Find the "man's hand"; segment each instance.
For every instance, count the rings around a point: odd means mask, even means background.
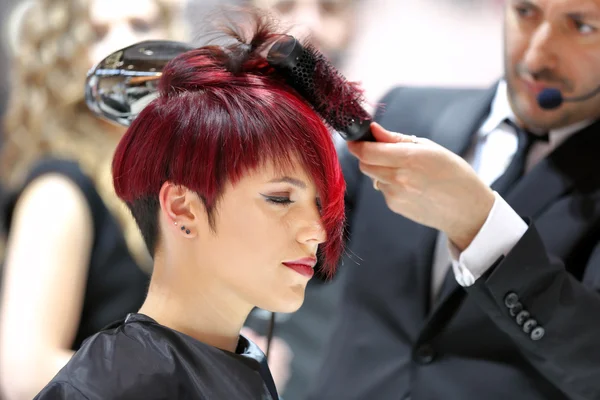
[[[375,187],[383,193],[389,209],[418,223],[443,231],[460,251],[464,250],[478,233],[487,218],[495,200],[493,191],[479,179],[474,171],[467,162],[457,155],[430,140],[391,132],[386,130],[376,123],[372,123],[371,129],[377,142],[348,142],[348,149],[359,159],[361,171],[374,180]]]

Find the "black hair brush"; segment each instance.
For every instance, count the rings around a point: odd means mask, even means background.
[[[354,83],[348,82],[326,58],[311,45],[303,46],[295,37],[284,35],[273,44],[268,53],[267,58],[268,63],[286,78],[287,83],[297,91],[331,127],[339,133],[346,141],[374,141],[370,128],[371,118],[361,105],[364,100],[361,90]]]

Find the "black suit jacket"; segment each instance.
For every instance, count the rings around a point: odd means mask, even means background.
[[[348,186],[349,239],[347,255],[343,261],[347,279],[333,336],[311,399],[363,399],[376,400],[399,399],[487,400],[548,399],[600,399],[600,165],[600,124],[596,123],[571,137],[518,182],[504,198],[521,216],[531,221],[528,231],[507,256],[499,261],[473,286],[466,289],[458,286],[450,269],[436,304],[429,304],[431,266],[437,231],[417,224],[389,210],[381,193],[374,190],[370,179],[360,173],[356,159],[342,149],[341,159]],[[427,137],[462,155],[469,146],[473,137],[488,113],[495,87],[488,90],[470,90],[419,88],[398,88],[389,93],[382,101],[386,109],[377,116],[380,123],[390,130]]]

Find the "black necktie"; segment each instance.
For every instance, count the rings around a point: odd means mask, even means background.
[[[508,119],[503,121],[514,128],[518,138],[518,146],[511,162],[505,172],[492,184],[491,188],[496,191],[502,196],[506,194],[515,183],[520,179],[524,172],[528,154],[534,141],[543,141],[548,142],[548,135],[537,135],[522,129]]]
[[[522,129],[508,119],[503,121],[512,127],[517,135],[518,139],[518,147],[508,167],[502,175],[492,184],[491,188],[496,191],[503,197],[519,179],[524,173],[527,157],[533,143],[537,141],[549,142],[549,134],[541,135],[537,135]],[[438,291],[434,303],[438,301],[445,292],[455,283],[454,275],[451,271],[451,264],[442,285]]]

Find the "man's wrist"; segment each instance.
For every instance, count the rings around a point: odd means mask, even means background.
[[[472,208],[470,213],[461,215],[459,214],[455,216],[458,218],[455,229],[445,232],[448,238],[456,247],[459,252],[461,252],[469,246],[480,231],[488,218],[494,204],[495,200],[494,192],[489,188],[486,187],[485,195],[481,196],[481,201],[477,202],[477,206]]]

